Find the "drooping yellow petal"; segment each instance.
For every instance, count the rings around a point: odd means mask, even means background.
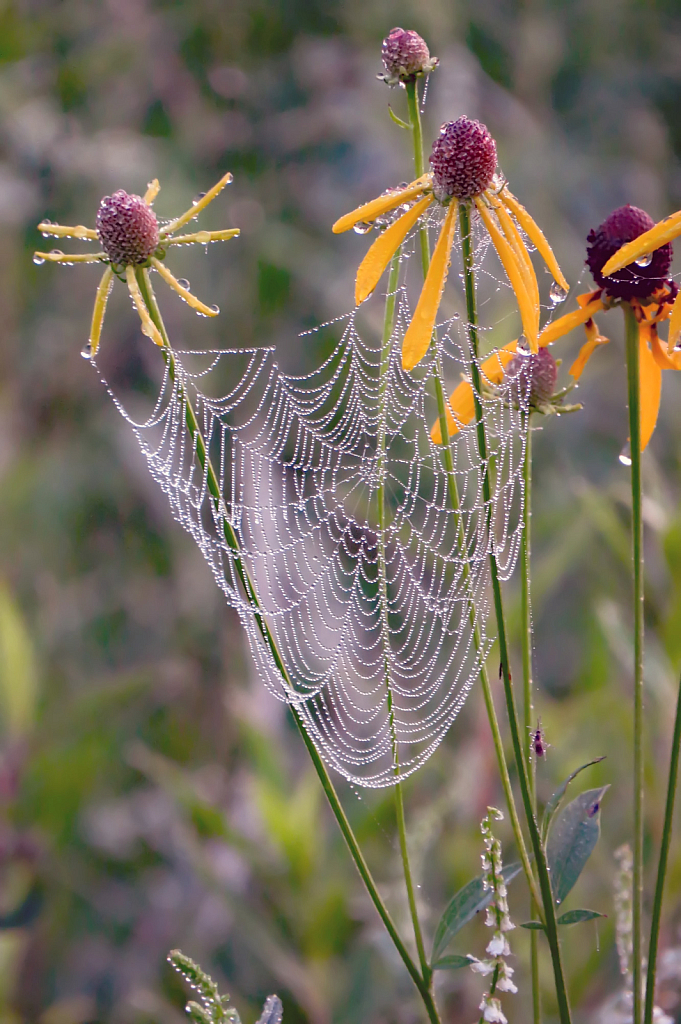
[[[479,197],[475,197],[474,201],[501,261],[517,299],[524,332],[532,352],[536,352],[538,348],[537,337],[537,323],[533,305],[524,282],[515,254],[511,246],[495,223],[483,200]]]
[[[454,435],[464,426],[472,421],[475,415],[475,404],[473,388],[469,380],[464,380],[457,387],[451,395],[447,405],[447,422],[450,436]],[[502,383],[505,368],[513,357],[517,349],[517,340],[508,344],[484,361],[480,366],[481,376],[491,385]],[[434,443],[438,444],[443,443],[439,420],[432,429],[431,436]]]
[[[162,262],[155,257],[150,257],[150,263],[154,268],[175,291],[195,310],[205,316],[213,317],[219,314],[219,309],[216,307],[212,308],[205,305],[197,298],[183,285],[174,276]]]
[[[233,178],[232,174],[228,172],[207,192],[202,196],[182,215],[163,227],[160,232],[161,240],[173,233],[180,227],[194,219],[222,190],[225,186],[231,182]]]
[[[402,350],[402,365],[405,370],[411,370],[425,355],[430,345],[438,309],[441,301],[451,259],[451,251],[457,224],[456,217],[458,206],[457,200],[452,199],[447,211],[419,299],[410,324],[405,334]]]
[[[160,182],[156,178],[149,182],[143,200],[147,206],[151,206],[152,205],[160,190]]]
[[[59,252],[50,252],[48,253],[36,251],[34,254],[34,261],[47,261],[57,263],[64,263],[68,265],[78,263],[82,264],[106,261],[108,258],[104,252],[80,254],[71,254]]]
[[[662,370],[681,370],[681,351],[676,351],[668,354],[666,345],[664,345],[659,337],[657,330],[650,330],[649,340],[654,358]]]
[[[502,204],[489,192],[484,193],[493,206],[504,234],[515,254],[524,284],[533,307],[535,320],[535,332],[539,332],[540,310],[539,291],[535,271],[525,244],[514,222]]]
[[[500,197],[504,203],[511,211],[522,228],[534,244],[542,257],[549,271],[558,285],[567,292],[570,287],[561,270],[551,247],[543,233],[529,213],[511,193],[506,187],[501,193]]]
[[[392,210],[403,203],[418,196],[431,186],[432,178],[431,173],[426,173],[403,189],[399,189],[377,198],[359,207],[337,220],[332,227],[333,233],[343,233],[359,223],[371,222],[383,214]]]
[[[154,341],[154,343],[160,347],[164,347],[163,339],[158,329],[151,319],[135,276],[135,271],[133,265],[127,265],[125,270],[128,287],[132,298],[141,320],[143,333]]]
[[[668,347],[668,352],[671,353],[676,346],[681,336],[681,291],[680,289],[673,304],[669,322]]]
[[[355,301],[357,306],[368,297],[376,286],[385,269],[411,229],[433,200],[432,195],[428,195],[417,203],[374,240],[357,271],[355,287]]]
[[[55,224],[48,221],[38,224],[38,229],[44,236],[63,237],[71,237],[81,239],[85,239],[96,240],[98,236],[96,231],[82,225],[72,226],[66,226]]]
[[[183,244],[208,244],[214,242],[227,240],[240,235],[240,228],[233,228],[211,231],[202,230],[191,234],[176,236],[163,241],[164,246]]]
[[[575,381],[579,380],[586,365],[596,348],[609,342],[608,338],[600,334],[593,320],[588,320],[586,326],[587,341],[581,348],[576,360],[573,363],[569,370],[569,374],[573,377]]]
[[[91,358],[95,356],[100,342],[102,327],[108,298],[113,285],[114,275],[110,266],[106,268],[97,289],[89,338]]]
[[[681,233],[681,210],[660,221],[651,229],[624,245],[607,261],[602,270],[603,276],[608,276],[673,240]]]
[[[654,431],[658,416],[661,394],[662,370],[654,358],[648,344],[650,329],[647,325],[640,325],[639,332],[639,392],[640,414],[640,434],[641,452],[645,449]]]
[[[568,333],[576,327],[585,323],[592,318],[594,314],[605,308],[599,298],[592,301],[582,308],[565,315],[550,323],[541,331],[538,341],[539,347],[545,347]]]

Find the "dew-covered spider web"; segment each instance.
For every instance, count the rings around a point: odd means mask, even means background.
[[[323,759],[354,784],[382,787],[414,772],[436,748],[459,711],[488,652],[488,553],[493,543],[503,579],[512,572],[520,545],[526,396],[519,396],[518,382],[486,391],[482,401],[490,447],[492,535],[483,496],[476,423],[464,427],[451,439],[453,478],[446,472],[443,446],[434,444],[429,434],[437,416],[433,387],[437,361],[432,350],[413,374],[401,370],[401,343],[411,311],[406,286],[400,282],[389,358],[381,375],[381,342],[360,325],[361,307],[340,321],[343,337],[321,368],[301,378],[282,373],[271,349],[175,352],[173,373],[166,367],[152,412],[135,418],[114,394],[119,410],[131,421],[152,475],[168,497],[173,515],[194,538],[230,604],[239,613],[259,675],[276,697],[295,706]],[[439,326],[439,351],[449,390],[471,369],[466,324],[454,317]],[[187,426],[187,403],[193,408],[222,497],[216,502],[209,471]],[[403,282],[414,246],[407,243],[400,278]],[[263,621],[277,648],[277,660],[263,637]],[[476,260],[483,261],[485,244],[478,239]]]

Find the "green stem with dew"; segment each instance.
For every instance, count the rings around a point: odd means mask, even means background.
[[[178,379],[175,359],[146,268],[136,268],[135,273],[147,309],[164,342],[162,353],[171,380],[185,409],[185,421],[200,466],[206,477],[207,488],[221,521],[224,539],[232,554],[236,574],[243,591],[252,609],[257,626],[288,691],[293,690],[293,686],[279,650],[263,613],[254,583],[243,561],[238,538],[227,517],[218,479],[208,453],[206,444],[188,394]],[[368,893],[396,949],[422,998],[431,1024],[441,1024],[430,992],[399,934],[390,914],[381,897],[325,765],[305,727],[298,708],[290,701],[290,709],[352,858]]]
[[[633,860],[632,927],[633,979],[633,1024],[640,1024],[642,1016],[643,946],[642,937],[643,887],[643,806],[644,784],[643,743],[643,667],[644,645],[644,579],[640,428],[639,355],[639,330],[635,314],[629,303],[623,303],[625,322],[631,468],[632,520],[632,546],[634,581],[633,592],[634,610],[634,695],[633,718],[634,742],[634,827]]]
[[[655,985],[661,914],[672,829],[675,800],[678,779],[679,753],[681,745],[681,680],[679,681],[675,721],[672,742],[664,822],[652,912],[645,997],[644,1024],[652,1024],[655,995]]]
[[[555,907],[546,858],[534,809],[527,769],[526,757],[521,739],[510,669],[510,662],[501,585],[495,549],[487,436],[481,401],[482,388],[478,359],[478,325],[474,273],[474,257],[472,243],[469,204],[461,201],[459,211],[469,338],[471,350],[471,374],[476,415],[478,448],[482,467],[483,500],[486,508],[488,540],[490,547],[490,567],[502,673],[508,718],[519,784],[537,870],[544,914],[544,924],[552,960],[558,1007],[561,1024],[570,1024],[571,1017],[558,934]]]

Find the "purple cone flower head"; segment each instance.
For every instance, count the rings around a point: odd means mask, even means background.
[[[555,392],[558,371],[556,360],[548,347],[543,347],[533,354],[516,353],[506,368],[506,379],[513,379],[516,387],[531,407],[540,407],[549,403]]]
[[[613,211],[597,229],[590,231],[587,240],[587,263],[597,285],[603,288],[610,298],[628,301],[634,299],[646,300],[659,288],[670,285],[668,278],[673,252],[671,243],[662,246],[646,257],[619,270],[605,278],[601,272],[605,264],[621,246],[654,227],[655,222],[644,210],[627,204]]]
[[[453,197],[459,200],[468,200],[480,194],[492,184],[497,164],[496,144],[486,126],[463,115],[455,121],[444,124],[433,145],[430,159],[435,195],[442,201]]]
[[[104,251],[113,263],[125,265],[132,264],[144,264],[159,246],[159,225],[153,209],[138,195],[130,195],[123,190],[119,190],[103,198],[96,216],[96,228],[98,237]]]
[[[382,58],[386,73],[377,76],[391,86],[408,82],[433,70],[437,66],[438,58],[431,58],[428,47],[424,39],[415,30],[407,30],[397,27],[392,29],[382,44]]]

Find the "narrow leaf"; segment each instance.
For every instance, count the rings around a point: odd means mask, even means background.
[[[390,119],[400,127],[404,129],[411,130],[412,126],[397,116],[389,105],[388,108]]]
[[[532,920],[521,924],[520,927],[530,930],[545,930],[545,926],[541,922]]]
[[[474,917],[477,912],[485,908],[491,901],[493,894],[491,889],[485,890],[483,886],[483,877],[481,876],[470,882],[457,892],[445,910],[436,929],[431,957],[431,964],[437,962],[452,939],[464,925]],[[503,868],[502,875],[507,885],[519,873],[522,867],[520,863],[514,863]]]
[[[453,954],[441,958],[431,965],[432,970],[453,970],[468,966],[472,963],[471,959],[467,956]]]
[[[608,917],[606,915],[592,910],[582,909],[576,909],[562,914],[557,920],[557,925],[570,925],[598,918]]]
[[[542,825],[542,837],[545,842],[551,820],[556,812],[562,800],[571,781],[580,773],[587,768],[604,760],[606,756],[602,756],[583,765],[570,774],[550,798],[545,807]]]
[[[554,897],[557,905],[561,903],[574,886],[597,842],[600,832],[600,803],[609,786],[586,791],[581,794],[564,809],[554,822],[549,835],[547,847],[547,855]]]

